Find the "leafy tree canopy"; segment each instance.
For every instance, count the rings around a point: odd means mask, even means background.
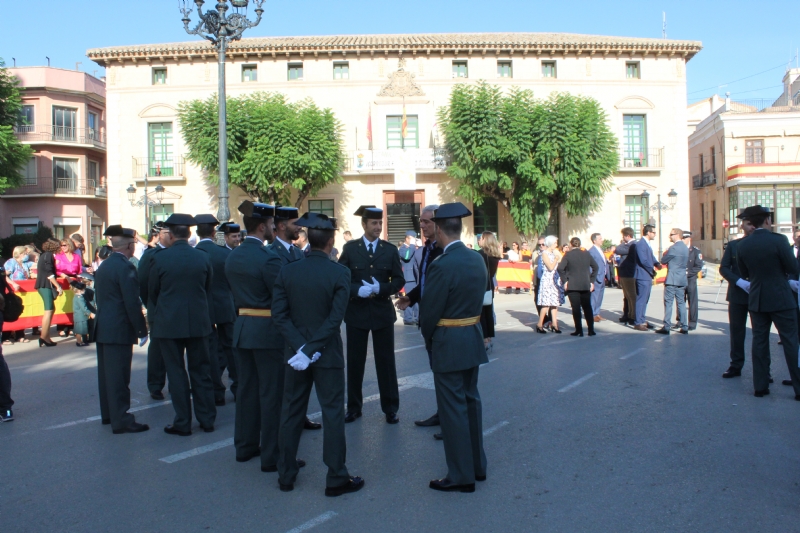
[[[617,139],[608,127],[605,113],[598,102],[591,98],[556,92],[544,100],[536,100],[530,90],[513,89],[504,95],[499,87],[482,82],[475,85],[459,84],[453,88],[448,107],[439,109],[439,119],[445,138],[445,145],[451,159],[448,174],[460,182],[459,194],[479,205],[487,197],[499,201],[510,213],[518,232],[523,235],[541,234],[546,228],[551,213],[563,205],[568,216],[586,216],[601,206],[604,194],[610,190],[611,177],[618,167]]]
[[[34,152],[29,146],[22,145],[14,135],[13,128],[18,122],[22,105],[19,88],[19,80],[5,68],[5,63],[0,58],[0,192],[19,185],[23,181],[21,172]]]
[[[298,191],[297,206],[309,195],[313,196],[326,185],[340,181],[345,162],[345,156],[340,133],[341,125],[330,109],[319,109],[310,99],[291,104],[283,94],[258,92],[227,100],[227,125],[230,183],[239,186],[254,198],[272,203],[289,204],[293,188]],[[183,102],[179,105],[179,120],[182,134],[189,149],[188,159],[208,171],[212,183],[218,182],[218,98],[214,95],[208,99]]]

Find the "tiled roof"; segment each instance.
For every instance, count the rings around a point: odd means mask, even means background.
[[[245,38],[230,44],[228,48],[231,55],[250,54],[270,54],[335,52],[372,53],[399,52],[411,54],[447,51],[462,51],[510,50],[526,53],[591,53],[614,54],[630,53],[641,54],[646,53],[680,55],[689,59],[703,47],[699,41],[692,41],[555,33],[476,33],[472,34],[418,34],[267,37]],[[200,39],[187,42],[111,47],[87,50],[87,57],[101,64],[112,60],[139,59],[171,57],[178,58],[214,54],[216,49],[207,41]]]

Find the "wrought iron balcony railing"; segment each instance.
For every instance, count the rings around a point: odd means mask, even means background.
[[[106,143],[105,133],[99,130],[90,128],[77,128],[61,126],[47,125],[19,125],[14,127],[14,132],[20,142],[38,143],[47,142],[72,143],[88,145],[92,145],[96,147],[106,149]]]
[[[400,166],[405,164],[412,165],[417,170],[445,170],[449,162],[446,152],[443,148],[432,149],[428,148],[410,148],[406,149],[368,150],[352,151],[348,153],[346,172],[393,171]]]
[[[651,148],[643,150],[624,147],[620,151],[620,170],[642,168],[663,168],[664,164],[663,157],[664,148]]]
[[[40,177],[26,178],[21,186],[6,190],[2,195],[4,196],[27,195],[60,195],[93,196],[101,198],[107,198],[107,190],[105,186],[100,184],[93,179],[55,178],[49,177]]]
[[[699,189],[708,186],[716,185],[716,177],[715,172],[711,170],[706,170],[708,171],[704,171],[700,174],[692,176],[692,183],[694,189]]]
[[[173,156],[171,157],[159,157],[155,158],[149,157],[133,157],[133,178],[137,179],[146,176],[149,178],[162,177],[185,177],[185,159],[181,156]]]

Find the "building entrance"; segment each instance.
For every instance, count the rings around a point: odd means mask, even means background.
[[[404,240],[407,231],[412,230],[419,236],[420,229],[419,220],[421,207],[424,203],[424,191],[384,191],[384,199],[386,218],[384,222],[384,231],[385,239],[396,245]]]

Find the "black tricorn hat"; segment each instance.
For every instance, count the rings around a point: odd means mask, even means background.
[[[121,236],[135,237],[135,230],[128,228],[124,228],[120,225],[112,225],[108,226],[103,235],[107,237],[123,237]]]
[[[260,203],[256,203],[246,200],[237,208],[244,216],[263,219],[269,218],[275,216],[275,207],[267,204]]]
[[[360,208],[361,214],[362,219],[375,220],[383,220],[383,210],[379,208],[372,207],[368,207],[362,210]]]
[[[220,224],[217,230],[222,232],[225,234],[229,234],[238,233],[242,230],[238,224],[231,222],[225,222]]]
[[[358,208],[354,214],[355,216],[364,217],[365,215],[365,210],[373,208],[377,208],[376,207],[375,205],[363,205]]]
[[[197,222],[193,216],[189,214],[177,213],[173,213],[164,222],[164,226],[193,226],[197,225]]]
[[[298,226],[310,229],[327,230],[336,230],[337,228],[335,223],[336,221],[324,214],[309,212],[307,212],[294,223]]]
[[[194,216],[195,220],[197,224],[219,224],[219,222],[215,216],[211,214],[199,214]]]
[[[736,218],[744,220],[748,219],[753,216],[762,215],[771,215],[771,211],[767,208],[760,205],[756,205],[745,208]]]
[[[276,206],[275,211],[275,218],[283,220],[288,220],[295,219],[299,217],[299,211],[296,207],[284,206]]]
[[[438,209],[435,210],[434,215],[431,220],[436,221],[452,218],[462,218],[471,216],[472,212],[463,204],[460,202],[441,204]]]

